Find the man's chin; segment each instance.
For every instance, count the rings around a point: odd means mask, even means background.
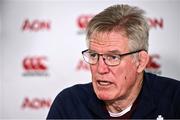
[[[110,96],[111,95],[103,94],[96,94],[99,99],[105,101],[110,101],[114,98]]]

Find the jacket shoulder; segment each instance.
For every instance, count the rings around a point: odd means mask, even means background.
[[[68,118],[75,118],[79,111],[78,110],[78,109],[82,110],[86,105],[87,101],[88,101],[91,94],[94,94],[90,91],[92,91],[92,87],[91,83],[87,83],[89,84],[80,84],[69,87],[63,90],[57,95],[52,104],[50,110],[48,114],[47,119],[51,119]]]
[[[156,90],[164,90],[162,91],[167,90],[172,90],[170,91],[174,90],[178,90],[176,89],[180,88],[180,81],[179,81],[175,79],[170,78],[157,75],[149,73],[146,73],[145,76],[145,78],[147,82],[150,86],[151,87],[155,89]]]
[[[178,80],[166,77],[164,77],[152,74],[146,74],[145,77],[146,84],[149,90],[150,92],[151,90],[151,95],[153,95],[153,99],[155,103],[158,107],[160,111],[166,111],[166,114],[169,114],[169,117],[172,118],[180,117],[180,102],[179,104],[180,98],[180,81],[178,81]]]
[[[93,89],[92,88],[92,84],[90,83],[86,83],[88,84],[79,84],[66,88],[59,93],[57,97],[63,97],[64,98],[69,97],[67,98],[72,97],[74,97],[79,96],[77,97],[86,96],[91,93],[92,94]]]

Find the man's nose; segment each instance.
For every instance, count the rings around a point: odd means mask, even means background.
[[[97,65],[98,69],[97,67],[98,71],[98,73],[101,74],[105,74],[109,72],[109,68],[107,64],[106,66],[105,59],[101,56],[99,56],[98,67]]]

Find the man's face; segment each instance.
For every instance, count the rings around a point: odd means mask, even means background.
[[[118,98],[122,98],[122,99],[127,96],[131,91],[133,87],[136,82],[137,72],[137,67],[136,67],[134,58],[130,55],[129,55],[122,57],[119,65],[115,66],[110,66],[106,65],[101,55],[98,62],[94,65],[90,65],[90,67],[92,75],[92,79],[93,87],[98,98],[102,100],[115,100]],[[102,33],[98,35],[91,36],[90,40],[89,49],[101,54],[115,54],[111,52],[116,50],[116,54],[121,54],[125,53],[130,52],[128,49],[128,38],[127,38],[116,32],[113,32],[109,33]]]

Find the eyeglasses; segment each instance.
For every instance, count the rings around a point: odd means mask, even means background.
[[[102,56],[104,61],[106,65],[111,66],[115,66],[120,64],[121,57],[132,54],[142,51],[143,51],[143,49],[127,53],[121,54],[100,54],[95,52],[88,49],[83,51],[82,52],[82,53],[84,60],[88,63],[92,65],[96,64],[98,61],[100,56]]]

